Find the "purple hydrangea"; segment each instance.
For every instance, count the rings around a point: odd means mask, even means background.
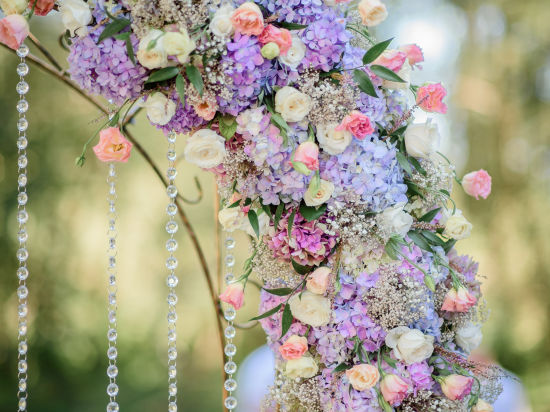
[[[186,101],[185,106],[183,106],[179,97],[175,91],[170,98],[176,103],[176,111],[174,115],[168,123],[164,125],[156,125],[156,127],[162,130],[166,134],[172,132],[183,134],[190,132],[194,128],[201,126],[207,122],[204,119],[197,115],[193,107]]]
[[[144,83],[150,72],[136,61],[135,65],[128,56],[125,41],[108,38],[97,44],[99,36],[103,29],[99,28],[83,37],[75,39],[70,48],[70,53],[68,57],[69,67],[68,71],[72,79],[83,89],[92,94],[100,95],[116,104],[122,104],[125,100],[137,98],[142,91]],[[137,50],[139,40],[133,33],[130,37],[134,50]]]
[[[345,375],[335,374],[329,369],[324,369],[321,374],[317,378],[319,388],[320,402],[324,412],[347,412],[351,411],[374,412],[379,412],[381,409],[378,403],[376,391],[373,389],[362,391],[357,391],[351,387]]]
[[[470,282],[474,282],[478,271],[479,265],[478,263],[472,260],[470,256],[466,255],[458,255],[455,249],[453,249],[448,253],[449,262],[453,267],[465,277],[466,281]]]
[[[331,9],[327,6],[326,6],[323,0],[257,0],[257,3],[262,6],[271,14],[278,14],[278,21],[283,21],[302,24],[308,24],[313,22],[320,16],[321,16]]]

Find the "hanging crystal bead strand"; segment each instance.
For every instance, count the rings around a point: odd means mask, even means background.
[[[107,197],[109,207],[108,216],[108,267],[107,271],[108,277],[108,318],[109,326],[107,334],[108,340],[108,345],[107,354],[108,360],[107,375],[109,379],[109,383],[106,390],[109,397],[109,401],[106,408],[107,412],[119,412],[119,406],[117,398],[119,390],[117,383],[118,370],[117,365],[118,352],[117,347],[117,268],[116,264],[117,252],[117,235],[116,222],[117,218],[116,207],[116,169],[114,163],[110,163],[107,181],[109,188],[109,193]]]
[[[175,168],[176,154],[175,148],[176,138],[176,134],[172,132],[167,136],[168,144],[167,156],[168,162],[167,176],[168,180],[168,185],[166,191],[169,198],[169,203],[166,210],[168,218],[165,228],[169,238],[166,243],[166,249],[169,255],[166,261],[166,267],[169,272],[166,282],[169,289],[167,298],[168,306],[168,386],[168,412],[177,412],[177,365],[176,322],[177,318],[176,309],[177,297],[175,289],[178,283],[178,279],[175,273],[178,262],[174,255],[178,245],[174,237],[178,229],[178,223],[174,220],[178,209],[176,204],[177,190],[175,183],[177,172]]]
[[[237,366],[232,357],[236,354],[236,346],[233,342],[236,332],[234,325],[234,320],[236,316],[236,311],[232,306],[228,306],[224,312],[224,316],[227,321],[227,325],[224,331],[226,342],[224,352],[227,358],[224,367],[227,377],[224,383],[224,387],[228,393],[224,403],[227,410],[234,410],[237,406],[237,400],[233,394],[237,387],[237,383],[233,376],[236,372]],[[234,281],[234,275],[232,271],[235,264],[235,258],[232,253],[235,246],[235,239],[229,235],[225,238],[225,262],[226,270],[225,281],[227,285]]]
[[[18,411],[27,411],[28,390],[27,385],[28,375],[27,352],[28,348],[27,337],[28,295],[27,281],[29,274],[27,266],[28,254],[27,244],[28,236],[26,225],[28,218],[26,207],[28,197],[26,192],[28,159],[26,150],[28,144],[26,133],[28,126],[28,122],[25,116],[29,106],[25,96],[29,90],[29,84],[23,79],[30,71],[25,59],[29,52],[28,46],[22,44],[17,51],[20,61],[17,67],[17,73],[20,79],[15,89],[19,95],[17,106],[19,117],[17,125],[18,131],[18,138],[17,142],[18,152],[18,193],[17,197],[18,205],[17,217],[19,230],[18,235],[19,247],[17,251],[17,257],[19,264],[17,271],[18,283],[17,295],[18,301]]]

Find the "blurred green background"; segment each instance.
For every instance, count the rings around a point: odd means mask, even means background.
[[[491,312],[480,351],[522,378],[534,411],[550,411],[550,245],[547,239],[550,228],[550,7],[548,0],[500,1],[460,0],[389,0],[390,19],[379,29],[378,38],[397,36],[396,43],[417,42],[426,52],[425,70],[416,80],[443,80],[450,91],[450,115],[437,119],[444,136],[443,151],[457,163],[459,174],[484,167],[493,175],[493,193],[487,201],[476,201],[455,193],[458,204],[476,227],[471,238],[459,244],[459,251],[476,256],[487,279],[484,288]],[[106,399],[106,288],[107,168],[90,154],[83,170],[73,166],[83,144],[97,127],[98,111],[59,82],[31,66],[29,102],[30,214],[30,409],[34,411],[80,412],[104,410]],[[124,410],[138,412],[164,410],[166,406],[166,322],[164,253],[165,192],[149,167],[136,152],[129,163],[119,166],[119,370],[120,402]],[[16,374],[16,179],[16,58],[2,48],[0,54],[0,249],[0,410],[15,410]],[[220,411],[221,375],[213,308],[209,305],[206,284],[186,234],[179,230],[179,369],[183,411]],[[186,196],[196,196],[193,177],[199,176],[206,195],[200,205],[186,207],[212,268],[215,263],[213,178],[182,162],[177,183]],[[164,170],[166,140],[142,116],[130,128]],[[56,45],[61,25],[56,17],[33,19],[33,30],[61,61],[65,55]],[[238,361],[265,341],[261,330],[238,331]],[[258,295],[249,287],[245,308],[238,315],[245,321],[256,311]],[[248,251],[245,238],[238,238],[238,266]]]

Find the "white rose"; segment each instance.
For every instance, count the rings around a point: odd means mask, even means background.
[[[402,360],[407,364],[410,364],[423,361],[431,356],[434,349],[433,345],[434,337],[430,335],[424,335],[420,330],[407,328],[409,327],[401,326],[389,331],[385,339],[386,345],[391,348],[392,348],[397,359]]]
[[[293,379],[302,378],[310,378],[316,375],[318,371],[318,366],[314,359],[309,355],[304,355],[298,359],[288,360],[286,364],[285,375]]]
[[[164,32],[157,29],[150,29],[147,35],[140,40],[138,48],[137,57],[138,60],[145,68],[152,69],[164,67],[168,65],[167,53],[163,46],[163,42]],[[148,46],[152,45],[152,47]]]
[[[231,20],[231,15],[234,11],[234,7],[228,4],[226,4],[218,9],[213,16],[209,25],[210,30],[214,36],[217,36],[222,38],[230,36],[234,31],[234,29]]]
[[[292,68],[292,69],[296,69],[299,64],[305,56],[306,51],[306,47],[303,41],[296,34],[292,34],[292,42],[291,46],[286,55],[280,55],[278,58],[280,62]]]
[[[73,35],[77,35],[81,37],[85,36],[87,34],[88,30],[86,26],[92,21],[92,14],[87,3],[81,0],[63,0],[61,4],[60,10],[62,21],[66,29]]]
[[[444,235],[457,240],[465,239],[469,237],[471,233],[473,226],[462,214],[461,210],[457,209],[454,215],[447,217],[447,213],[444,213],[444,224],[445,226]]]
[[[386,7],[380,0],[362,0],[358,6],[358,10],[360,15],[362,19],[363,24],[369,27],[377,26],[381,23],[387,18],[388,14]]]
[[[189,61],[189,57],[190,53],[194,50],[196,46],[195,41],[190,38],[188,34],[186,29],[184,28],[177,32],[166,32],[162,38],[161,47],[163,48],[167,55],[175,55],[180,63],[186,63]]]
[[[432,123],[431,121],[425,122],[427,123],[409,125],[406,130],[404,135],[406,148],[408,154],[414,157],[428,159],[437,149],[440,138],[440,136],[437,125]]]
[[[194,133],[188,140],[184,152],[185,159],[190,162],[195,164],[204,169],[213,168],[219,165],[223,160],[226,153],[225,146],[225,139],[210,129],[201,129]]]
[[[146,102],[144,102],[142,106],[146,109],[147,116],[152,124],[165,125],[171,120],[174,115],[176,111],[176,104],[173,100],[166,97],[163,93],[159,92],[155,92],[147,98]]]
[[[277,91],[275,97],[275,110],[280,113],[284,120],[288,122],[298,122],[302,120],[307,116],[311,109],[312,102],[309,96],[290,86],[285,86]]]
[[[266,234],[268,230],[270,220],[266,213],[257,213],[258,219],[259,232],[260,236]],[[252,236],[256,236],[256,235],[248,217],[243,212],[243,217],[241,223],[240,229],[246,232]]]
[[[413,219],[411,215],[404,211],[405,203],[400,203],[388,208],[387,208],[381,213],[377,215],[377,222],[379,226],[387,231],[391,234],[397,234],[403,237],[408,233],[413,223]]]
[[[0,7],[5,15],[17,14],[21,14],[27,9],[28,5],[28,0],[0,0]]]
[[[331,316],[331,305],[330,300],[320,295],[315,294],[309,291],[306,291],[301,294],[296,294],[291,297],[288,302],[293,316],[300,321],[311,326],[316,327],[323,326],[329,323]]]
[[[455,339],[458,345],[467,352],[469,353],[480,345],[483,337],[481,330],[481,325],[476,324],[469,322],[469,323],[457,329],[455,335]]]
[[[397,74],[404,82],[396,82],[385,80],[383,82],[383,87],[390,89],[396,90],[401,89],[407,89],[410,87],[410,83],[412,71],[412,67],[407,60],[405,62],[400,70]]]
[[[243,214],[238,206],[231,208],[225,208],[221,209],[218,213],[218,219],[223,228],[228,232],[232,232],[237,229],[240,229],[243,223]]]
[[[313,186],[311,183],[308,189],[304,195],[304,201],[307,206],[318,206],[326,202],[331,197],[335,187],[332,182],[321,179],[320,180],[318,187],[316,191],[311,190]]]
[[[327,154],[336,155],[342,153],[348,146],[351,142],[353,137],[350,131],[344,130],[339,131],[335,128],[339,125],[336,123],[330,123],[328,124],[321,124],[316,126],[316,136],[320,146]]]

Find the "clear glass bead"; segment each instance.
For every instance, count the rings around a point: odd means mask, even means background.
[[[27,182],[27,177],[25,173],[21,173],[18,177],[18,183],[20,187],[26,186]]]
[[[175,383],[171,383],[170,385],[169,383],[169,396],[174,397],[177,395],[177,385]]]
[[[21,132],[23,132],[27,130],[28,126],[28,122],[26,118],[20,118],[17,123],[17,129]]]
[[[167,151],[167,159],[172,162],[176,160],[177,156],[175,150],[171,149]]]
[[[236,372],[237,368],[237,367],[236,363],[232,361],[228,361],[224,366],[224,369],[227,374],[233,374]]]
[[[169,403],[168,408],[168,412],[177,412],[177,406],[176,402],[173,401]]]
[[[18,57],[22,58],[27,56],[29,53],[29,49],[27,45],[25,44],[21,44],[21,46],[17,49],[16,54],[17,52]]]
[[[172,306],[176,305],[176,304],[178,300],[177,295],[174,293],[169,293],[167,299],[168,304]]]
[[[18,82],[16,86],[16,90],[19,95],[23,95],[29,92],[29,86],[27,82],[23,80],[19,82]]]
[[[18,385],[18,387],[19,391],[24,392],[27,390],[27,384],[26,379],[20,379]]]
[[[109,256],[109,268],[113,269],[114,267],[115,269],[116,263],[116,257],[114,256]]]
[[[166,243],[166,250],[169,252],[174,252],[177,250],[178,246],[178,244],[176,240],[174,239],[168,239]]]
[[[110,383],[107,387],[107,394],[111,397],[117,396],[119,391],[119,388],[117,384],[115,383]]]
[[[22,62],[17,67],[17,74],[20,76],[26,76],[29,72],[29,67],[27,64]]]
[[[28,239],[28,234],[25,228],[22,228],[22,229],[18,231],[18,239],[19,243],[25,243]]]
[[[18,347],[18,351],[20,355],[23,355],[27,353],[28,347],[28,346],[25,340],[19,342]]]
[[[27,325],[28,324],[24,321],[21,321],[19,324],[18,328],[18,332],[20,336],[24,336],[26,335],[28,330]]]
[[[18,113],[22,114],[27,112],[29,108],[29,106],[28,101],[24,99],[20,99],[17,104],[16,107]]]
[[[107,335],[109,341],[112,342],[116,341],[117,337],[117,333],[116,329],[110,328]]]
[[[116,323],[116,312],[114,311],[109,311],[108,318],[109,322],[112,323]]]
[[[108,300],[110,305],[116,305],[117,300],[116,298],[116,294],[113,292],[108,295]]]
[[[172,365],[170,365],[168,369],[168,373],[169,379],[175,379],[177,376],[177,370],[176,366]]]
[[[107,369],[107,376],[110,378],[115,378],[118,374],[118,369],[116,365],[109,365]]]
[[[235,355],[237,350],[236,345],[233,344],[233,343],[229,343],[225,345],[224,352],[228,357],[231,357]]]
[[[176,178],[177,174],[177,170],[178,169],[171,167],[167,169],[167,178],[170,180],[174,180]]]
[[[227,255],[225,258],[225,262],[227,267],[233,267],[235,264],[235,257],[232,255]]]
[[[27,361],[23,359],[18,362],[18,369],[19,373],[23,373],[27,372],[28,366]]]
[[[226,408],[229,410],[232,410],[236,408],[237,406],[237,400],[235,397],[231,396],[230,396],[226,398],[224,403]]]
[[[171,361],[173,361],[177,359],[177,352],[176,348],[172,347],[168,349],[168,359]]]
[[[167,316],[167,318],[168,322],[173,323],[175,323],[177,320],[177,316],[176,312],[172,311],[170,311]]]
[[[26,192],[22,192],[18,194],[17,198],[18,204],[22,206],[26,204],[28,200],[28,196]]]
[[[166,189],[167,194],[170,198],[174,199],[173,198],[177,197],[178,191],[176,186],[174,185],[169,185]]]
[[[229,392],[235,391],[237,387],[237,381],[232,378],[230,378],[226,380],[224,384],[224,388]]]
[[[19,411],[25,411],[27,405],[26,398],[20,398],[18,402],[18,407]]]
[[[167,205],[166,211],[168,215],[173,216],[177,213],[177,206],[175,203],[171,203]]]
[[[28,250],[25,248],[21,248],[17,250],[17,259],[21,262],[25,262],[28,258]]]
[[[18,287],[17,292],[19,299],[26,299],[28,296],[28,290],[26,286],[24,285],[22,285]]]
[[[230,325],[225,328],[224,334],[227,339],[231,339],[235,337],[236,333],[236,332],[235,328],[231,325]]]
[[[118,354],[117,349],[116,347],[109,347],[107,351],[107,353],[108,359],[113,360],[115,360],[116,359]]]
[[[109,238],[109,247],[110,249],[114,249],[116,246],[116,238]]]
[[[177,233],[178,229],[178,225],[176,221],[171,220],[166,223],[166,230],[169,234],[173,234]]]
[[[19,317],[26,317],[28,314],[28,307],[27,305],[23,303],[18,306],[18,313]]]
[[[173,257],[169,257],[166,261],[166,265],[167,269],[171,270],[175,270],[176,269],[178,265],[178,261],[177,259]]]
[[[19,210],[17,214],[17,218],[19,223],[22,224],[26,223],[28,220],[28,212],[27,214],[26,210]]]
[[[178,277],[172,274],[168,276],[166,282],[167,286],[171,288],[176,287],[179,281]]]
[[[168,338],[169,342],[175,342],[177,338],[177,334],[175,329],[170,329],[168,332]]]
[[[114,402],[110,402],[107,406],[107,412],[119,412],[119,405],[118,403],[113,401]]]
[[[28,269],[25,267],[19,267],[17,271],[17,276],[19,280],[23,281],[27,279],[29,274]]]
[[[167,136],[167,138],[168,142],[173,144],[174,143],[176,142],[176,137],[177,137],[176,133],[170,132]]]
[[[225,276],[225,281],[226,283],[230,283],[235,280],[235,277],[233,273],[227,273]]]
[[[233,249],[235,246],[235,239],[231,237],[227,237],[225,241],[225,247],[228,249]]]
[[[224,316],[227,321],[231,321],[235,319],[236,315],[236,310],[231,306],[230,306],[224,310]]]
[[[27,136],[20,136],[17,141],[17,145],[18,149],[22,150],[26,149],[28,145],[28,141],[26,137]]]
[[[18,159],[18,167],[21,169],[26,168],[28,164],[28,160],[26,156],[24,155],[20,155]]]

